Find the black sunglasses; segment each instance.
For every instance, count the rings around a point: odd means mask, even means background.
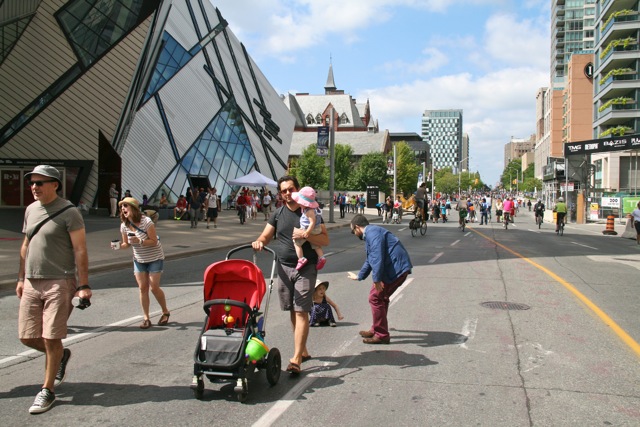
[[[42,187],[44,183],[47,183],[56,182],[56,180],[52,180],[36,181],[30,181],[32,180],[28,181],[27,182],[29,186],[33,186],[34,184],[38,187]]]

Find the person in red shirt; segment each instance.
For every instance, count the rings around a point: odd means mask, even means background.
[[[187,203],[186,199],[184,195],[180,195],[175,207],[174,208],[174,219],[179,221],[182,217],[187,211]]]

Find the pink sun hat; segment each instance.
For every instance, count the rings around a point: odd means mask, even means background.
[[[320,205],[315,201],[315,190],[311,187],[302,187],[299,192],[293,192],[291,197],[300,205],[305,207],[312,208],[316,208]]]

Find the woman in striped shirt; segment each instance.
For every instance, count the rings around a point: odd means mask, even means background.
[[[133,247],[134,274],[140,291],[139,296],[144,318],[140,328],[147,329],[151,327],[151,322],[149,318],[149,310],[150,304],[149,289],[163,310],[158,325],[165,325],[169,322],[170,313],[166,305],[165,295],[160,286],[160,280],[163,270],[164,253],[153,222],[149,217],[142,215],[139,207],[139,203],[134,197],[127,197],[118,203],[121,209],[120,216],[122,222],[120,229],[122,236],[121,248]]]

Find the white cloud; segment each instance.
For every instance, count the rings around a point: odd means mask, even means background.
[[[499,14],[491,17],[486,23],[485,48],[486,53],[496,60],[513,65],[519,65],[539,67],[548,67],[550,56],[550,39],[548,23],[535,21],[530,19],[519,20],[513,15]]]

